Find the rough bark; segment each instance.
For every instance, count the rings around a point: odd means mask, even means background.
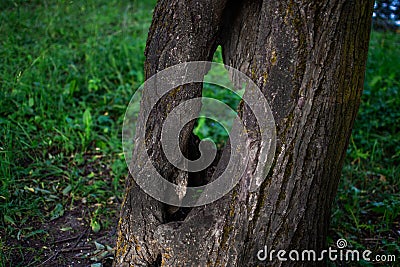
[[[251,177],[251,171],[257,164],[257,158],[251,158],[247,165],[248,172],[230,193],[214,203],[192,209],[183,221],[172,221],[167,214],[168,207],[144,193],[129,175],[119,226],[115,266],[253,266],[267,264],[257,260],[256,253],[265,246],[274,250],[311,249],[319,251],[324,248],[330,217],[331,205],[336,193],[346,149],[362,92],[372,13],[373,1],[355,0],[307,1],[284,0],[280,1],[258,0],[233,1],[219,0],[189,1],[177,0],[160,0],[155,9],[146,49],[145,73],[147,78],[167,67],[178,63],[211,59],[217,45],[222,45],[225,63],[247,74],[260,88],[268,100],[274,115],[277,131],[277,149],[273,166],[261,187],[254,192],[249,192],[245,184]],[[146,126],[146,145],[148,152],[159,172],[172,181],[180,175],[180,171],[167,163],[156,137],[160,135],[159,125],[170,111],[181,102],[201,95],[201,84],[189,84],[162,98]],[[250,110],[242,104],[239,114],[249,131],[249,150],[257,153],[260,148],[259,131]],[[190,144],[193,122],[181,132],[181,147],[188,156],[194,148]],[[276,262],[267,262],[275,266],[310,266],[325,265],[325,262]],[[133,174],[139,178],[144,175],[144,169]],[[135,164],[139,164],[143,160],[134,156]]]

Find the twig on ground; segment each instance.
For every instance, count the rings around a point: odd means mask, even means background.
[[[88,231],[90,227],[89,226],[84,230],[86,231],[82,231],[84,232],[79,236],[77,241],[73,247],[73,248],[77,247],[78,244],[87,232]]]
[[[73,247],[69,248],[61,249],[61,252],[70,252],[84,250],[89,250],[94,248],[90,246],[86,246],[84,247]]]
[[[59,255],[59,251],[56,251],[54,254],[40,264],[39,266],[41,266],[48,262],[54,258],[57,257],[58,253]]]

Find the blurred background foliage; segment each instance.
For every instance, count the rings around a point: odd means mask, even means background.
[[[377,30],[387,30],[396,31],[400,25],[400,0],[379,0],[375,1],[373,17],[374,29]]]
[[[50,221],[56,223],[66,213],[78,209],[87,209],[91,231],[100,232],[115,226],[119,201],[122,197],[127,170],[121,147],[121,131],[124,112],[133,93],[143,82],[144,47],[155,1],[102,0],[74,1],[59,0],[35,1],[22,1],[3,0],[0,4],[0,139],[0,238],[0,266],[27,266],[42,262],[47,248],[34,246],[32,240],[46,241],[54,237],[42,226]],[[400,247],[400,166],[400,56],[398,27],[399,1],[377,1],[375,6],[374,27],[371,38],[364,92],[360,109],[353,132],[333,213],[329,241],[332,245],[338,237],[346,238],[353,247],[371,250],[375,253],[398,254]],[[194,131],[202,138],[211,138],[222,146],[228,134],[212,120],[199,120]],[[217,86],[205,85],[204,95],[222,100],[234,108],[240,98]],[[214,60],[221,62],[221,52],[218,48]]]

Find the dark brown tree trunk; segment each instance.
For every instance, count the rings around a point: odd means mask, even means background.
[[[192,209],[183,221],[175,221],[168,216],[169,207],[144,193],[129,175],[120,219],[115,262],[115,266],[253,266],[267,264],[257,259],[257,252],[265,246],[275,250],[321,250],[325,248],[332,201],[336,193],[347,145],[362,93],[373,5],[373,1],[355,0],[306,1],[284,0],[279,1],[261,0],[230,1],[226,0],[160,0],[156,6],[147,42],[145,70],[147,78],[168,67],[182,62],[195,61],[210,61],[217,45],[222,45],[225,64],[238,69],[249,76],[261,89],[270,104],[276,123],[277,142],[275,158],[270,172],[260,188],[252,193],[248,191],[243,181],[251,179],[252,168],[257,165],[257,158],[251,158],[247,166],[248,172],[230,193],[213,203]],[[159,143],[149,141],[151,136],[160,136],[159,126],[169,112],[181,102],[201,95],[201,84],[190,84],[162,98],[146,125],[146,145],[155,166],[164,177],[173,180],[181,173],[166,162]],[[193,127],[191,122],[181,133],[181,144],[183,152],[189,155],[193,149],[190,140]],[[275,259],[267,265],[276,266],[323,266],[326,262],[281,262]],[[256,132],[252,113],[243,106],[239,113],[247,128]],[[259,151],[261,145],[258,134],[248,136],[250,150]],[[142,169],[133,174],[139,180],[146,170]],[[134,156],[136,166],[145,160]],[[146,108],[143,100],[141,109]]]

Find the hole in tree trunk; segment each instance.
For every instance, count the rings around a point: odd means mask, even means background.
[[[233,124],[234,119],[231,115],[225,114],[221,114],[220,108],[211,106],[205,108],[214,115],[216,120],[200,116],[196,121],[193,128],[193,132],[188,140],[187,149],[181,148],[185,156],[190,160],[197,160],[201,155],[199,149],[200,140],[207,139],[212,140],[217,148],[217,154],[212,164],[204,170],[197,172],[188,172],[188,187],[196,187],[205,185],[210,181],[224,149],[229,146],[229,132]],[[204,82],[201,96],[215,99],[230,107],[231,110],[236,111],[242,98],[228,89],[221,86]],[[176,221],[183,221],[192,209],[188,207],[173,207],[166,204],[165,223]],[[230,79],[228,72],[217,70],[212,72],[211,77],[215,75],[214,80],[225,79]],[[218,46],[213,55],[213,62],[223,63],[221,46]],[[226,130],[222,125],[228,126]],[[203,106],[208,102],[203,102]],[[182,146],[182,139],[180,143]],[[225,84],[230,84],[226,82]]]
[[[156,260],[148,266],[152,267],[160,267],[162,262],[162,255],[160,254],[158,254]]]

